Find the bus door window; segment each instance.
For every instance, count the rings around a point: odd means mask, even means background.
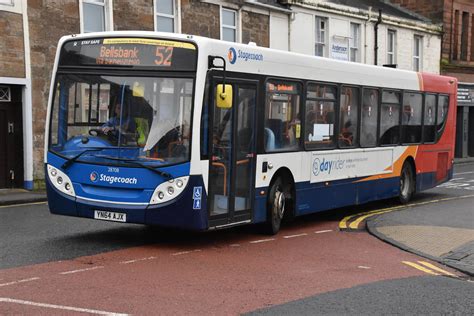
[[[377,145],[377,125],[379,102],[379,91],[376,89],[363,89],[363,100],[361,112],[361,128],[360,143],[362,147],[372,147]]]
[[[298,150],[301,136],[301,126],[299,109],[300,107],[300,97],[301,85],[295,83],[291,83],[279,81],[269,81],[266,86],[267,90],[265,112],[265,148],[267,152],[276,151],[285,151]]]
[[[359,103],[359,89],[352,87],[343,87],[341,92],[340,105],[340,110],[339,121],[340,131],[338,141],[340,147],[353,147],[358,145],[358,139],[357,135],[358,127]]]
[[[405,92],[403,97],[402,126],[402,143],[417,143],[421,142],[421,132],[422,110],[422,94],[418,93]]]
[[[334,146],[334,134],[335,116],[336,86],[310,83],[307,88],[307,99],[305,109],[305,145],[307,149],[324,148],[330,148]]]
[[[389,91],[385,90],[382,94],[382,103],[380,121],[380,145],[395,145],[399,143],[400,121],[400,93],[395,91]]]
[[[437,99],[436,95],[432,94],[426,94],[425,97],[424,107],[423,130],[423,142],[427,143],[431,143],[435,141],[436,135],[435,125],[436,123],[436,119],[435,115],[436,111],[436,105]]]
[[[254,130],[255,112],[256,92],[255,88],[243,88],[239,87],[237,98],[237,118],[236,122],[237,128],[236,146],[235,177],[235,190],[234,211],[241,211],[251,209],[252,182],[254,171],[253,160],[255,148],[255,135]]]
[[[216,104],[216,100],[214,100],[213,113],[213,125],[211,151],[211,166],[209,176],[209,200],[210,206],[209,208],[211,216],[220,215],[229,213],[230,209],[229,197],[230,195],[230,184],[231,174],[230,170],[232,154],[232,121],[233,117],[232,108],[219,108]],[[213,95],[217,94],[215,86]]]

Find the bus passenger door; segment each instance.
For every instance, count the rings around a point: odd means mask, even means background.
[[[229,225],[233,223],[250,222],[252,217],[252,204],[254,193],[255,155],[255,117],[257,94],[257,84],[245,82],[226,82],[232,85],[233,97],[232,108],[220,108],[215,105],[217,101],[213,100],[212,116],[211,149],[209,177],[209,205],[210,227],[216,227]],[[214,97],[217,83],[213,85],[214,89]]]

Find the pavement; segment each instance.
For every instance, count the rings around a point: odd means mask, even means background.
[[[43,202],[47,200],[45,191],[31,191],[20,189],[0,189],[0,206],[5,206],[19,204],[32,203],[39,202]]]
[[[368,219],[366,223],[367,230],[373,235],[384,241],[404,250],[432,260],[461,271],[474,277],[474,165],[471,161],[456,162],[454,176],[452,180],[430,190],[424,191],[416,194],[413,202],[405,207],[393,212],[386,212]]]

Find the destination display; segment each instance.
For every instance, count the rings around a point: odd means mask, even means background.
[[[65,43],[62,48],[59,62],[59,66],[96,66],[125,67],[156,68],[177,71],[192,71],[196,69],[197,50],[195,46],[191,43],[167,40],[140,38],[105,38],[103,39],[71,40]]]

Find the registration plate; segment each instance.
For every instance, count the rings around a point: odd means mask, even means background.
[[[121,222],[126,222],[126,214],[124,213],[113,212],[100,210],[95,210],[94,217],[95,219],[112,221]]]

